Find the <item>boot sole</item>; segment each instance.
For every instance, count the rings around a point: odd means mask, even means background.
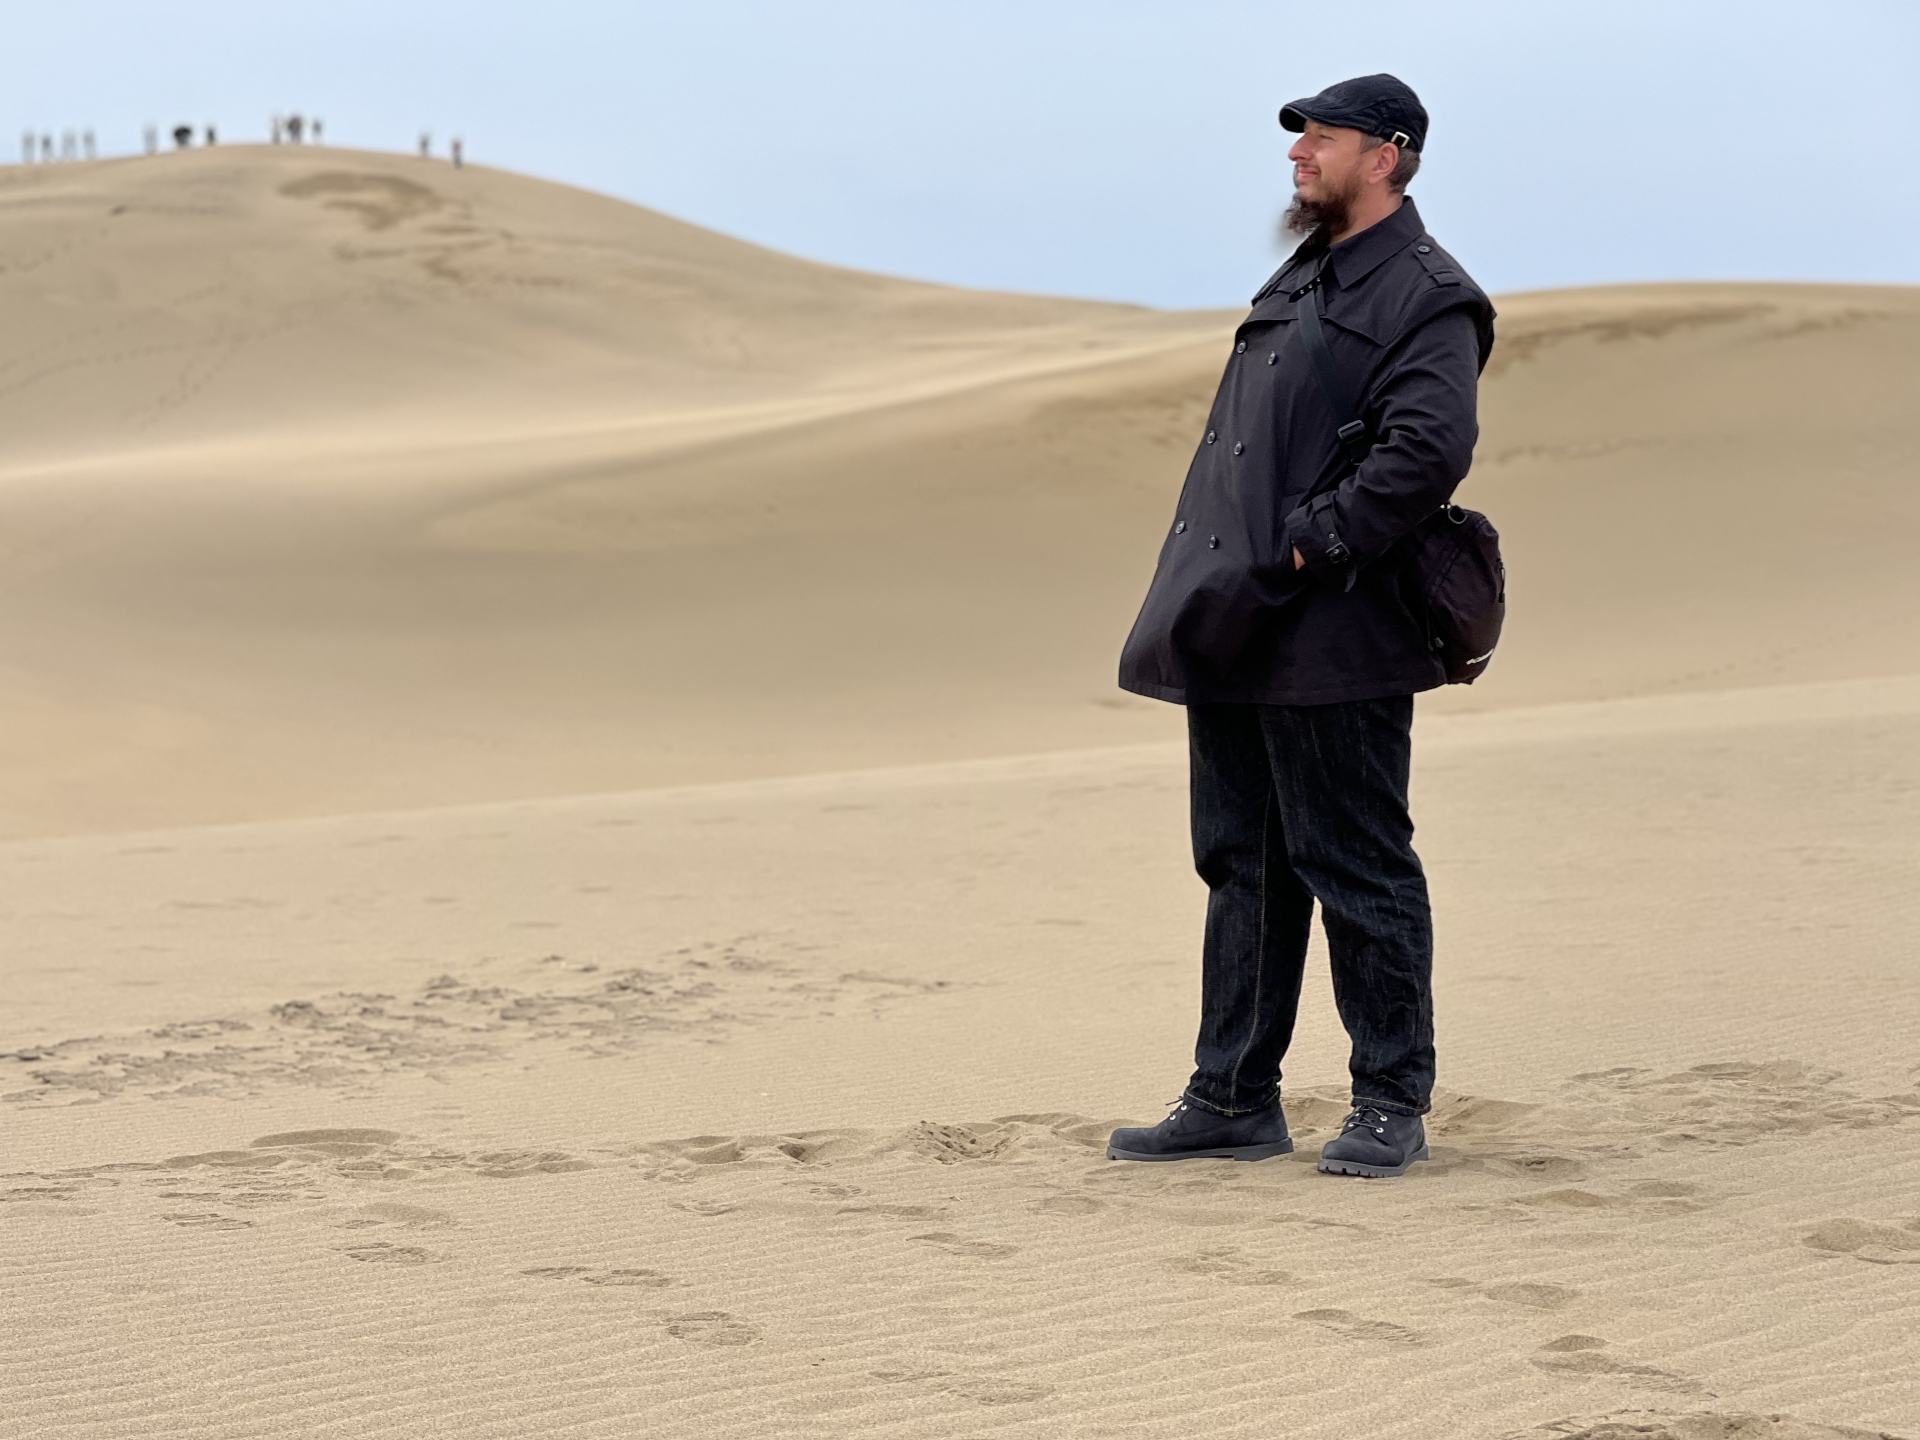
[[[1368,1177],[1372,1178],[1397,1176],[1405,1173],[1414,1162],[1430,1159],[1430,1147],[1424,1143],[1399,1166],[1378,1166],[1356,1161],[1332,1160],[1322,1159],[1316,1168],[1323,1173]]]
[[[1294,1150],[1293,1139],[1289,1138],[1282,1141],[1253,1146],[1231,1147],[1163,1153],[1150,1153],[1125,1150],[1110,1144],[1107,1150],[1107,1159],[1141,1161],[1169,1161],[1204,1158],[1223,1158],[1247,1161],[1256,1161],[1290,1153]]]

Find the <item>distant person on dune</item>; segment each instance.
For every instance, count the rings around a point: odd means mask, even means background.
[[[292,144],[302,144],[304,125],[303,117],[298,114],[294,114],[287,117],[286,122],[287,134]]]
[[[462,140],[456,136],[450,141],[450,152],[452,163],[457,169],[463,165],[463,149]]]
[[[1339,82],[1280,109],[1295,186],[1282,234],[1306,237],[1258,292],[1238,329],[1144,601],[1119,658],[1120,688],[1186,707],[1192,860],[1208,888],[1195,1067],[1175,1107],[1157,1126],[1114,1130],[1107,1157],[1148,1162],[1207,1157],[1259,1160],[1293,1149],[1281,1100],[1281,1065],[1294,1031],[1316,899],[1329,952],[1335,1005],[1350,1042],[1350,1112],[1317,1161],[1322,1173],[1395,1176],[1429,1155],[1424,1126],[1435,1078],[1430,903],[1407,800],[1415,694],[1455,679],[1423,598],[1407,589],[1405,537],[1442,511],[1469,467],[1477,436],[1476,387],[1492,346],[1494,309],[1483,291],[1429,233],[1406,189],[1428,141],[1428,116],[1412,89],[1390,74]]]
[[[216,130],[214,125],[208,124],[204,129],[204,143],[208,146],[214,146],[217,142]]]
[[[54,158],[54,139],[50,132],[42,132],[40,139],[40,151],[42,163],[51,163]]]
[[[22,141],[22,163],[28,165],[33,164],[35,151],[34,136],[31,131],[23,132]]]
[[[314,144],[322,144],[323,124],[321,118],[315,117],[311,122],[311,137]]]
[[[143,141],[145,153],[150,156],[156,154],[158,150],[158,131],[156,126],[150,123],[143,127]]]
[[[431,132],[422,131],[419,137],[419,153],[422,158],[430,158],[431,152]]]

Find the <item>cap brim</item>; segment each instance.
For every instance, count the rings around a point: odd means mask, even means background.
[[[1302,105],[1310,103],[1310,101],[1297,101],[1282,106],[1279,112],[1279,122],[1282,128],[1292,132],[1303,132],[1309,120],[1322,120],[1325,124],[1324,118],[1302,109]]]

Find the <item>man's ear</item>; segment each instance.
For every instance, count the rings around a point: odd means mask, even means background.
[[[1397,165],[1400,153],[1399,148],[1394,142],[1388,141],[1376,148],[1373,168],[1375,176],[1382,178],[1389,176]],[[1386,164],[1382,165],[1382,157],[1386,157]]]

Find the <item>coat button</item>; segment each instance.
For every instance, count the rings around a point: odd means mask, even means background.
[[[1210,429],[1205,436],[1205,443],[1210,444],[1215,443],[1216,435],[1215,431]]]
[[[1236,345],[1236,353],[1244,353],[1247,347],[1245,341],[1241,340]]]
[[[1270,365],[1274,365],[1277,361],[1277,352],[1270,352],[1267,358],[1267,363]]]
[[[1233,446],[1233,453],[1236,455],[1243,453],[1245,447],[1243,443],[1236,441]]]
[[[1431,253],[1431,246],[1423,243],[1417,246],[1418,253]]]
[[[1217,548],[1219,543],[1217,535],[1211,535],[1209,538],[1209,548]]]
[[[1183,520],[1176,522],[1175,533],[1179,533],[1184,532],[1187,523]]]

